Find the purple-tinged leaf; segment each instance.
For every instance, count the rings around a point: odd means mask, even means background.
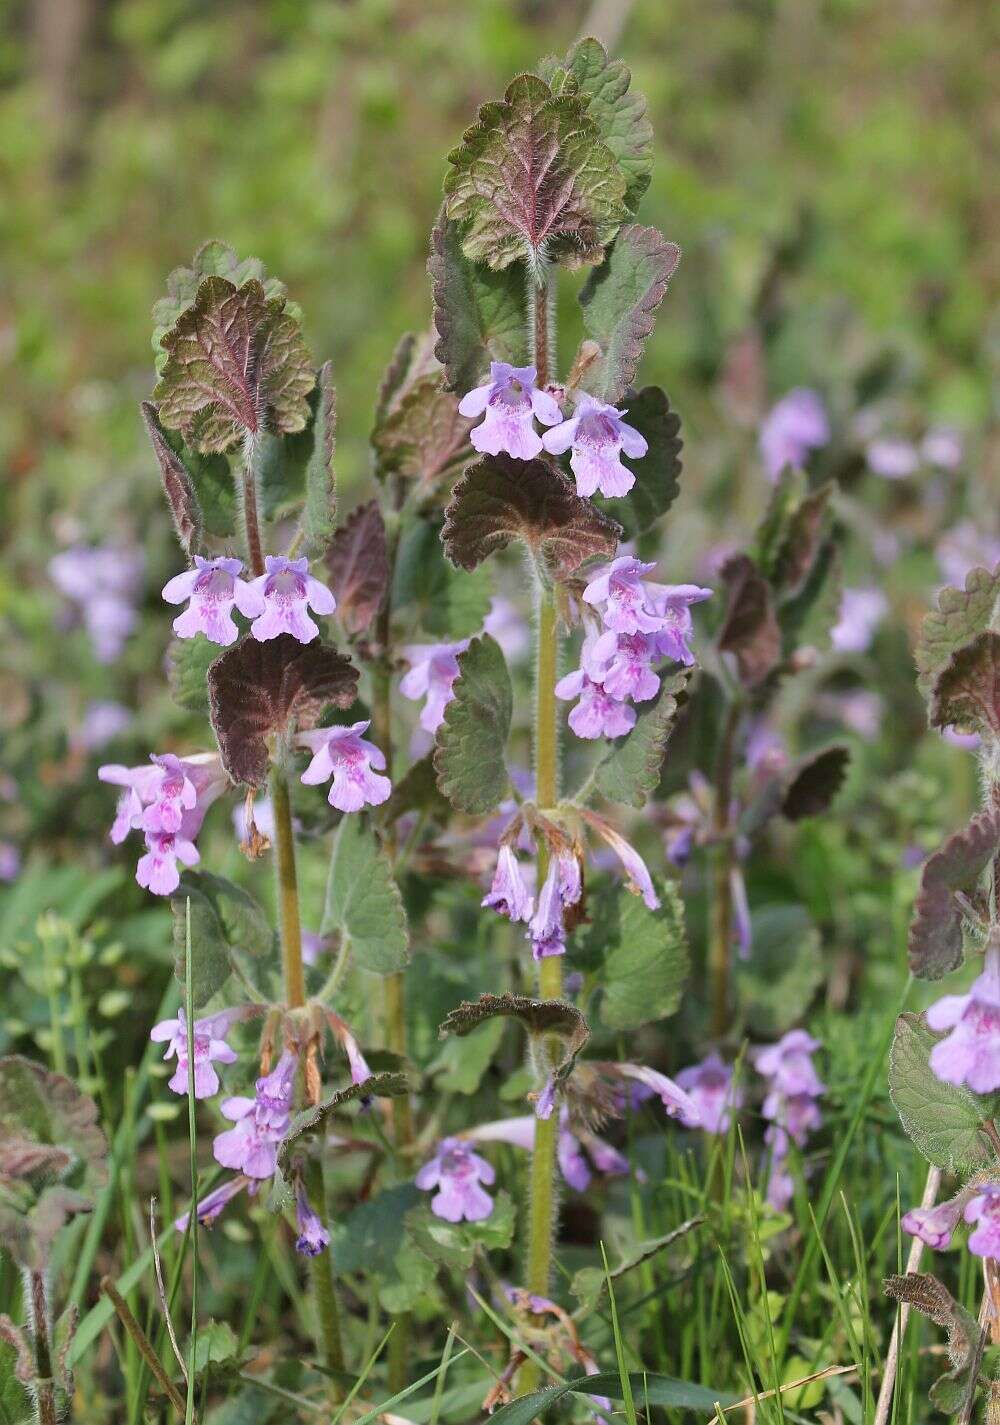
[[[515,265],[496,272],[484,265],[473,263],[463,254],[458,226],[442,212],[432,233],[431,253],[427,265],[432,284],[436,337],[435,354],[444,369],[447,386],[462,395],[482,382],[492,361],[503,361],[519,367],[528,363],[526,293],[523,273]]]
[[[759,572],[753,560],[745,555],[736,555],[727,561],[721,572],[728,589],[728,605],[717,643],[720,651],[735,654],[741,683],[750,688],[758,686],[776,667],[781,659],[782,639],[768,582]]]
[[[622,227],[600,266],[592,272],[580,294],[585,331],[600,347],[601,355],[587,367],[581,385],[601,400],[616,405],[633,383],[646,340],[653,330],[656,311],[666,293],[668,282],[680,261],[680,248],[667,240],[655,228],[630,225]]]
[[[612,559],[622,528],[601,513],[587,500],[577,495],[571,482],[554,466],[543,460],[522,461],[503,454],[484,457],[465,472],[455,487],[446,514],[442,540],[448,558],[457,566],[470,571],[517,538],[526,544],[549,577],[558,581],[568,579],[588,558]]]
[[[934,682],[929,707],[931,725],[940,728],[953,726],[960,732],[976,732],[987,738],[1000,739],[1000,633],[988,629],[958,649],[952,654]]]
[[[445,182],[447,216],[463,226],[462,250],[469,259],[499,270],[527,257],[532,268],[548,258],[573,266],[599,261],[625,216],[625,177],[582,102],[569,92],[554,97],[548,85],[536,75],[524,74],[512,81],[502,101],[482,105],[478,123],[466,131],[461,144],[449,156],[451,168]]]
[[[938,608],[924,618],[914,651],[914,657],[918,673],[918,686],[925,695],[929,695],[937,677],[955,653],[977,635],[988,630],[1000,597],[1000,564],[993,572],[981,567],[974,568],[967,574],[964,589],[949,587],[942,589],[938,597]]]
[[[830,500],[834,487],[831,481],[805,494],[790,512],[775,551],[773,564],[769,572],[775,586],[784,597],[794,597],[800,594],[813,568],[829,527],[828,512]]]
[[[780,807],[782,814],[792,822],[821,814],[827,810],[844,783],[850,761],[850,750],[842,744],[828,747],[797,764],[787,785]]]
[[[972,1314],[959,1304],[937,1278],[928,1274],[908,1273],[886,1277],[884,1284],[885,1293],[898,1302],[908,1304],[947,1331],[950,1369],[938,1378],[929,1391],[930,1400],[942,1413],[970,1418],[989,1335]]]
[[[184,552],[189,558],[202,549],[202,515],[191,474],[181,457],[170,444],[159,422],[156,405],[145,400],[141,405],[142,417],[160,467],[162,483],[178,539]]]
[[[939,979],[960,965],[963,957],[963,910],[954,898],[957,891],[973,892],[977,881],[994,855],[1000,851],[1000,814],[984,812],[972,818],[965,828],[949,837],[924,863],[908,937],[909,966],[918,979]]]
[[[428,488],[469,458],[473,452],[468,436],[474,422],[459,414],[459,397],[440,386],[440,373],[434,372],[415,381],[400,395],[373,434],[372,441],[377,459],[376,475],[383,479],[390,474],[418,482]]]
[[[398,342],[381,381],[377,395],[373,430],[375,434],[387,418],[396,408],[402,398],[418,380],[429,375],[441,376],[441,367],[433,351],[433,337],[429,334],[419,337],[412,333],[406,333]]]
[[[578,1056],[590,1037],[590,1029],[582,1013],[573,1005],[557,1000],[537,1000],[513,993],[495,994],[487,993],[472,1001],[463,1001],[451,1011],[439,1027],[439,1037],[443,1039],[450,1035],[466,1036],[488,1019],[500,1016],[518,1019],[533,1039],[555,1034],[562,1040],[562,1054],[553,1072],[554,1082],[563,1082],[572,1071]]]
[[[246,436],[255,436],[266,429],[288,434],[303,430],[310,416],[308,397],[315,384],[315,374],[297,322],[285,311],[283,298],[267,298],[261,282],[252,279],[239,288],[223,277],[208,277],[201,282],[194,305],[188,308],[161,340],[168,357],[155,393],[162,425],[183,431],[186,440],[202,453],[226,451]]]
[[[356,507],[342,526],[335,533],[328,549],[325,561],[330,584],[337,598],[337,612],[345,631],[355,637],[367,629],[378,612],[385,598],[389,574],[385,526],[378,502],[373,500]]]
[[[314,727],[323,706],[349,707],[355,697],[358,673],[342,653],[317,640],[305,645],[286,633],[262,643],[248,636],[214,661],[208,672],[210,714],[225,769],[234,782],[260,787],[266,781],[269,758],[267,739],[274,735],[287,738],[293,730]]]

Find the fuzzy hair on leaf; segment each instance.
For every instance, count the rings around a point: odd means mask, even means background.
[[[924,979],[938,979],[960,966],[963,956],[963,910],[954,897],[957,891],[972,891],[978,879],[1000,847],[1000,813],[983,812],[973,818],[965,828],[953,834],[924,862],[908,938],[909,966],[916,977]]]

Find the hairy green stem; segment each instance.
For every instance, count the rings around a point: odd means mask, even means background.
[[[47,1295],[44,1274],[34,1269],[30,1274],[32,1333],[35,1357],[36,1378],[33,1382],[38,1425],[57,1425],[57,1413],[50,1341],[50,1330]]]
[[[345,1370],[339,1311],[330,1252],[324,1250],[311,1260],[312,1281],[318,1318],[325,1365],[331,1370],[341,1371]],[[323,1165],[319,1159],[310,1162],[307,1172],[307,1186],[316,1209],[325,1217],[326,1199]],[[339,1388],[335,1386],[331,1392],[339,1399]]]

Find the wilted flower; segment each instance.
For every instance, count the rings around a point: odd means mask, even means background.
[[[700,1126],[700,1112],[694,1099],[682,1088],[666,1075],[644,1066],[630,1063],[604,1064],[604,1069],[641,1085],[659,1098],[669,1117],[681,1117],[687,1127]]]
[[[213,1062],[230,1064],[236,1061],[237,1055],[225,1041],[225,1035],[234,1021],[240,1017],[241,1010],[224,1011],[195,1020],[193,1027],[194,1067],[194,1096],[199,1099],[212,1097],[219,1090],[219,1079]],[[177,1058],[177,1068],[167,1084],[173,1092],[185,1096],[188,1092],[188,1037],[184,1006],[179,1008],[176,1018],[162,1021],[155,1025],[150,1034],[150,1039],[156,1043],[167,1042],[164,1059]]]
[[[307,785],[323,784],[332,776],[333,781],[328,797],[330,805],[343,812],[356,812],[366,805],[379,805],[388,799],[392,790],[389,778],[376,774],[387,766],[385,756],[378,747],[361,736],[371,723],[365,719],[349,726],[339,726],[298,733],[295,745],[307,748],[315,754],[300,780]]]
[[[505,362],[491,362],[489,382],[466,393],[459,405],[459,413],[472,419],[484,413],[484,420],[470,432],[470,441],[477,451],[496,455],[503,451],[515,458],[528,460],[540,455],[544,444],[532,425],[535,417],[542,425],[553,426],[562,420],[558,404],[547,392],[536,387],[537,371],[533,366],[515,367]]]
[[[330,1237],[320,1218],[311,1205],[304,1185],[300,1177],[296,1187],[296,1218],[299,1236],[296,1241],[296,1249],[300,1254],[312,1257],[318,1255],[329,1245]]]
[[[629,1163],[625,1156],[599,1136],[582,1128],[570,1126],[569,1112],[563,1108],[557,1142],[557,1158],[561,1174],[567,1183],[578,1192],[585,1191],[592,1181],[594,1171],[607,1176],[620,1176],[629,1173]]]
[[[894,480],[907,478],[915,473],[920,467],[920,455],[916,448],[908,441],[895,437],[887,437],[872,442],[867,448],[866,457],[870,469],[882,478]]]
[[[690,1097],[697,1109],[697,1122],[688,1122],[685,1112],[680,1113],[681,1122],[688,1128],[700,1128],[706,1132],[716,1134],[725,1134],[730,1126],[732,1111],[742,1106],[743,1092],[735,1087],[732,1067],[724,1062],[716,1051],[699,1063],[683,1070],[677,1076],[677,1083]]]
[[[963,1213],[966,1223],[977,1224],[968,1241],[969,1250],[975,1255],[1000,1261],[1000,1184],[993,1182],[985,1182],[977,1185],[977,1192],[966,1205]]]
[[[759,439],[761,455],[767,472],[772,481],[776,481],[787,466],[798,467],[804,464],[811,450],[825,445],[830,437],[829,423],[824,405],[818,393],[808,388],[800,387],[790,391],[771,408],[761,425]]]
[[[618,858],[626,875],[628,891],[641,897],[648,908],[654,911],[660,907],[660,901],[645,862],[637,850],[601,816],[589,811],[583,811],[582,815],[587,824],[600,835]]]
[[[876,588],[845,588],[842,594],[838,620],[830,632],[831,643],[837,651],[862,653],[869,648],[876,629],[888,610],[888,601],[884,593]]]
[[[527,884],[513,849],[509,844],[504,843],[498,848],[496,868],[490,890],[481,902],[482,906],[491,908],[514,922],[530,920],[534,906],[534,899]]]
[[[625,421],[623,412],[586,394],[582,394],[572,416],[546,432],[541,439],[549,453],[560,455],[572,447],[570,465],[576,479],[577,492],[587,498],[598,490],[607,497],[625,496],[635,483],[635,477],[620,461],[622,450],[629,458],[638,459],[647,453],[648,443],[641,433]]]
[[[447,644],[409,645],[402,650],[411,667],[400,682],[400,693],[409,700],[426,699],[420,715],[420,724],[427,732],[435,733],[443,720],[446,707],[453,698],[453,685],[459,674],[457,655],[468,647],[469,639]]]
[[[285,1050],[271,1074],[257,1078],[254,1097],[236,1096],[224,1100],[220,1106],[221,1113],[236,1126],[216,1136],[213,1145],[214,1156],[221,1165],[241,1172],[251,1179],[264,1179],[272,1176],[276,1170],[278,1145],[288,1130],[297,1065],[296,1055]]]
[[[495,1170],[465,1142],[457,1138],[445,1138],[438,1145],[436,1153],[416,1174],[416,1187],[425,1190],[438,1189],[431,1202],[431,1210],[437,1216],[449,1222],[480,1221],[490,1216],[494,1203],[481,1184],[492,1185],[495,1180]]]
[[[938,1000],[926,1011],[928,1026],[935,1031],[950,1030],[946,1038],[933,1046],[929,1060],[932,1071],[941,1081],[957,1085],[966,1084],[976,1093],[989,1093],[1000,1087],[1000,945],[994,942],[987,946],[983,971],[965,995],[947,995]]]
[[[257,1185],[240,1173],[210,1192],[198,1202],[197,1219],[202,1226],[211,1226],[228,1203],[245,1189],[249,1188],[251,1193]],[[175,1219],[175,1229],[181,1232],[185,1231],[191,1214],[187,1212]]]
[[[287,632],[302,643],[308,643],[318,636],[319,628],[307,612],[307,607],[320,616],[333,614],[336,609],[336,601],[332,592],[322,583],[310,575],[308,559],[291,560],[282,556],[265,556],[266,573],[253,580],[247,589],[262,609],[251,625],[251,633],[258,641],[267,641]]]

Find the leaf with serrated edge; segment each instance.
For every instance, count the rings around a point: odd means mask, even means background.
[[[918,685],[925,696],[931,691],[937,674],[942,671],[954,654],[977,635],[987,630],[1000,609],[1000,563],[993,572],[981,567],[974,568],[967,573],[964,589],[946,587],[938,594],[938,608],[925,616],[914,650],[914,658],[918,673]]]
[[[587,335],[600,346],[601,356],[587,368],[582,381],[583,388],[604,402],[616,405],[633,383],[646,340],[654,328],[655,314],[666,292],[668,283],[680,260],[679,246],[667,241],[655,228],[630,225],[621,228],[603,263],[592,272],[580,294],[584,325]]]
[[[942,1036],[934,1034],[917,1014],[907,1013],[899,1016],[889,1059],[889,1093],[904,1129],[920,1152],[931,1162],[949,1172],[972,1171],[989,1162],[992,1156],[988,1141],[979,1128],[995,1111],[995,1098],[980,1097],[964,1087],[943,1082],[930,1070],[929,1059],[930,1051]]]
[[[377,474],[381,479],[392,473],[404,479],[415,481],[428,488],[468,458],[472,452],[469,435],[473,422],[459,413],[459,397],[441,386],[439,374],[432,373],[413,383],[375,431],[372,440],[377,459]]]
[[[433,231],[428,271],[432,284],[436,337],[435,354],[443,368],[449,388],[463,394],[482,382],[492,361],[502,361],[517,366],[527,365],[529,357],[526,334],[526,298],[523,274],[515,265],[496,272],[484,265],[470,262],[462,251],[459,227],[446,219],[443,210]]]
[[[377,1097],[402,1097],[409,1093],[409,1085],[405,1075],[393,1072],[374,1073],[360,1084],[354,1082],[334,1091],[320,1103],[297,1113],[278,1149],[278,1166],[287,1177],[293,1153],[304,1146],[303,1140],[324,1132],[328,1122],[351,1102]]]
[[[176,702],[188,711],[204,714],[208,712],[207,674],[209,668],[219,655],[219,646],[200,633],[193,638],[184,639],[174,638],[168,646],[167,659],[167,673],[169,685]]]
[[[556,468],[543,460],[521,461],[507,455],[486,456],[468,469],[456,485],[446,512],[442,539],[447,557],[460,568],[471,570],[515,539],[523,540],[553,579],[565,580],[589,558],[613,559],[621,527],[600,513],[591,503],[577,495],[570,481]]]
[[[782,648],[781,632],[776,616],[769,584],[759,573],[753,561],[747,555],[735,555],[728,560],[720,571],[729,591],[727,610],[718,639],[719,651],[734,653],[741,682],[748,687],[757,687],[774,669],[780,660]]]
[[[324,936],[336,930],[349,937],[355,962],[363,969],[383,975],[397,972],[405,967],[408,958],[409,934],[406,914],[399,889],[393,877],[391,864],[376,835],[365,819],[357,815],[344,815],[335,836],[330,862],[321,932]]]
[[[659,910],[650,910],[639,897],[621,888],[617,889],[616,939],[606,946],[602,975],[603,993],[600,1009],[601,1022],[612,1030],[630,1029],[667,1018],[677,1011],[689,969],[689,959],[682,900],[672,882],[658,886],[661,903]]]
[[[952,726],[962,733],[976,732],[985,737],[1000,740],[1000,633],[988,629],[955,651],[938,674],[931,693],[929,711],[931,725],[938,728]]]
[[[850,750],[841,744],[823,749],[797,764],[787,785],[780,807],[782,814],[793,822],[825,812],[843,785],[850,761]]]
[[[531,1036],[554,1034],[563,1039],[564,1055],[552,1075],[557,1083],[565,1080],[571,1072],[578,1056],[590,1036],[589,1026],[580,1011],[573,1005],[557,1000],[535,1000],[525,996],[509,993],[498,995],[489,993],[481,995],[477,1001],[464,1001],[453,1009],[439,1027],[439,1037],[444,1038],[452,1034],[460,1036],[467,1035],[488,1019],[498,1016],[518,1019]]]
[[[528,255],[533,266],[544,256],[574,266],[598,260],[628,212],[624,204],[625,177],[581,101],[569,93],[553,96],[547,84],[535,75],[519,75],[507,88],[503,101],[483,105],[477,124],[466,131],[461,144],[449,156],[450,170],[445,181],[447,216],[463,225],[463,250],[470,259],[500,270]]]
[[[643,806],[648,796],[656,789],[667,744],[674,726],[676,715],[691,675],[691,669],[682,668],[663,676],[656,698],[640,705],[635,726],[629,734],[614,743],[596,769],[594,783],[599,793],[610,800],[636,807]]]
[[[625,539],[634,539],[651,528],[670,508],[680,491],[682,440],[680,436],[680,418],[671,408],[667,395],[659,387],[649,386],[626,397],[622,405],[627,423],[632,425],[646,438],[648,449],[645,456],[634,460],[622,453],[621,462],[635,477],[635,483],[624,497],[598,501],[599,506],[622,525]]]
[[[192,478],[181,457],[170,445],[158,420],[157,409],[151,402],[145,401],[140,404],[143,420],[160,467],[162,484],[179,542],[185,554],[190,556],[202,549],[202,516]]]
[[[334,534],[325,558],[330,584],[337,598],[337,614],[346,632],[355,637],[367,629],[378,612],[386,595],[389,572],[385,526],[378,502],[373,500],[356,507],[345,522]]]
[[[458,655],[459,676],[453,685],[452,698],[445,711],[444,721],[438,731],[434,760],[440,790],[458,810],[479,815],[495,810],[510,786],[505,757],[513,710],[513,691],[503,652],[493,638],[485,634],[472,640],[468,648]]]
[[[602,44],[592,36],[580,40],[561,63],[553,58],[542,60],[538,71],[557,93],[570,81],[573,92],[586,103],[588,116],[594,120],[604,141],[615,156],[626,178],[625,205],[634,212],[649,183],[653,165],[653,128],[646,115],[647,105],[644,95],[631,89],[631,73],[622,61],[610,60]]]
[[[204,453],[225,451],[242,439],[268,429],[287,434],[305,429],[309,414],[308,396],[315,384],[315,374],[297,322],[285,312],[283,299],[268,299],[260,282],[253,279],[239,288],[222,277],[208,277],[200,284],[195,302],[161,339],[168,358],[154,393],[162,425],[181,430],[195,448]]]
[[[267,276],[264,264],[257,258],[240,259],[230,246],[218,240],[209,240],[199,247],[190,266],[180,266],[170,273],[166,282],[166,295],[155,303],[153,308],[154,330],[152,340],[157,372],[161,373],[168,355],[161,345],[162,336],[174,326],[183,312],[195,302],[199,286],[206,276],[222,276],[238,287],[252,279],[262,282],[267,299],[286,299],[288,289],[276,278]],[[289,302],[288,309],[292,315],[298,315],[298,306]]]
[[[947,1288],[934,1276],[909,1272],[905,1275],[891,1275],[884,1280],[884,1291],[894,1300],[911,1306],[947,1331],[950,1369],[937,1380],[930,1390],[930,1399],[942,1413],[956,1415],[965,1412],[963,1419],[971,1419],[971,1406],[978,1384],[988,1333],[972,1314],[954,1300]]]
[[[334,534],[336,510],[335,481],[333,467],[336,420],[336,402],[331,363],[327,362],[317,372],[316,387],[310,399],[312,447],[305,468],[302,528],[305,552],[312,557],[325,550]]]
[[[219,657],[208,670],[210,716],[226,771],[235,782],[261,787],[266,779],[269,759],[267,739],[272,734],[286,734],[313,726],[325,704],[346,708],[355,700],[358,673],[346,657],[332,647],[317,640],[305,645],[286,633],[262,643],[249,636]]]
[[[972,818],[964,829],[951,835],[923,864],[908,939],[909,967],[916,977],[926,979],[938,979],[960,966],[963,958],[963,911],[953,896],[956,891],[970,891],[1000,847],[1000,814],[984,812]]]

